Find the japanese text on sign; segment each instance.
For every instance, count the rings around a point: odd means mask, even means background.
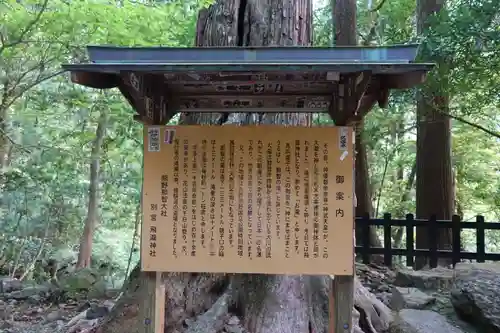
[[[239,127],[235,126],[164,126],[156,128],[158,149],[144,149],[144,216],[141,255],[142,269],[148,271],[209,272],[288,274],[326,274],[349,275],[353,273],[353,158],[350,128],[323,128],[260,126]],[[146,128],[145,138],[152,132]]]

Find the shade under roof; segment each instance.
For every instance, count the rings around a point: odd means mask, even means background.
[[[424,81],[425,74],[434,66],[428,63],[415,63],[418,45],[401,45],[385,47],[335,47],[325,48],[303,47],[260,47],[254,48],[232,47],[173,48],[159,47],[132,47],[88,46],[89,63],[63,65],[64,69],[72,72],[72,79],[76,83],[95,88],[109,88],[118,87],[140,114],[146,112],[144,106],[148,101],[148,94],[160,95],[163,103],[169,103],[168,111],[162,113],[183,112],[290,112],[332,112],[332,98],[337,94],[341,99],[347,80],[356,80],[355,86],[364,86],[359,99],[379,100],[380,94],[392,89],[410,88]]]

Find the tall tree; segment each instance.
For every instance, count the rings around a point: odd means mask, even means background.
[[[417,162],[416,177],[416,212],[417,218],[428,219],[433,215],[438,219],[451,219],[454,209],[454,196],[453,177],[451,159],[451,125],[449,115],[449,98],[447,86],[447,77],[446,60],[436,56],[430,57],[429,53],[424,51],[423,57],[437,62],[438,68],[432,77],[417,94],[417,151],[416,158]],[[417,33],[422,36],[429,27],[431,17],[442,9],[444,5],[444,0],[417,0]],[[419,227],[416,231],[416,247],[420,249],[429,249],[428,227]],[[449,249],[451,242],[451,230],[441,229],[438,238],[438,249]],[[426,258],[416,258],[416,269],[423,268],[426,264]],[[443,265],[448,262],[442,261]]]
[[[103,143],[105,136],[108,119],[108,113],[105,106],[101,106],[101,108],[95,136],[92,146],[90,167],[89,182],[88,197],[87,216],[85,221],[84,230],[81,237],[77,264],[77,268],[89,267],[91,263],[92,248],[94,232],[98,223],[98,218],[99,202],[101,197],[99,191],[99,184],[101,161],[101,152]]]
[[[288,1],[273,0],[248,2],[250,1],[234,1],[219,1],[209,9],[200,13],[197,28],[197,46],[291,46],[295,45],[310,46],[312,42],[312,0]],[[252,332],[258,333],[269,332],[306,332],[309,326],[309,304],[304,296],[306,292],[303,276],[243,275],[239,277],[241,285],[241,310],[244,314],[244,326]],[[286,114],[232,114],[226,119],[220,115],[190,114],[181,119],[181,124],[198,124],[202,123],[217,124],[229,123],[242,125],[253,124],[285,124],[295,126],[310,126],[309,117],[299,113],[290,113]],[[225,22],[229,17],[220,15],[231,10],[239,2],[239,9],[229,22]],[[286,314],[282,309],[287,308]],[[238,22],[237,26],[231,22]]]
[[[244,327],[251,333],[295,333],[326,332],[328,320],[328,291],[330,278],[326,276],[295,276],[248,274],[244,275],[200,274],[184,274],[168,274],[165,281],[168,300],[166,307],[166,332],[178,331],[191,333],[200,332],[214,332],[221,329],[228,312],[238,315],[241,319]],[[285,1],[281,0],[256,0],[251,2],[235,0],[219,0],[207,9],[200,12],[197,24],[196,46],[311,46],[312,0]],[[219,114],[191,113],[182,115],[180,124],[209,124],[213,125],[234,124],[240,125],[255,124],[283,124],[295,126],[311,126],[309,115],[299,113],[267,114],[245,114],[239,113],[227,115]],[[383,327],[387,325],[384,306],[377,303],[358,282],[355,304],[365,319],[376,327]],[[126,318],[126,314],[138,309],[137,299],[131,302],[131,298],[124,298],[123,302],[119,304],[115,313],[101,329],[102,333],[120,332],[130,328],[137,319],[136,317]],[[136,289],[140,293],[141,276],[138,265],[132,273],[128,285],[128,294]],[[188,328],[181,327],[193,316],[197,318],[188,321]],[[356,332],[363,332],[356,324]]]
[[[370,181],[367,154],[366,146],[363,140],[362,131],[363,133],[363,123],[362,120],[356,125],[356,133],[355,148],[356,152],[355,165],[355,183],[356,205],[355,215],[359,217],[366,214],[373,215],[373,207],[371,195]],[[357,4],[355,0],[334,0],[332,7],[332,16],[334,23],[334,43],[338,46],[356,46],[358,42],[357,39]],[[381,242],[377,235],[375,228],[370,227],[370,242],[372,246],[381,247]],[[361,245],[362,239],[361,228],[356,228],[356,244]]]

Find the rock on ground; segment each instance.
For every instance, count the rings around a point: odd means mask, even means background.
[[[1,278],[0,279],[0,293],[6,293],[19,290],[23,288],[23,286],[22,282],[15,278],[5,277]]]
[[[370,291],[374,293],[390,291],[390,286],[393,282],[395,277],[395,273],[390,269],[386,267],[373,264],[365,265],[367,264],[356,263],[356,272],[358,277],[364,286]]]
[[[409,269],[404,269],[397,271],[394,285],[402,287],[413,287],[424,290],[430,290],[449,289],[453,282],[453,270],[447,268],[437,267],[437,268],[426,270],[420,270],[416,271]]]
[[[420,271],[405,270],[397,273],[383,266],[356,264],[357,276],[356,280],[355,307],[353,315],[354,333],[366,332],[393,333],[498,333],[498,295],[500,287],[500,266],[485,264],[464,264],[457,266],[457,271],[443,269]],[[112,312],[119,311],[124,316],[119,318],[121,330],[111,332],[123,332],[125,326],[128,332],[136,332],[132,327],[138,323],[138,313],[133,307],[113,308],[112,296],[97,290],[100,297],[95,297],[90,291],[96,288],[96,282],[92,274],[76,274],[58,285],[26,286],[22,289],[0,294],[0,333],[97,333]],[[222,316],[214,333],[251,333],[244,330],[243,324],[235,313],[229,311]],[[451,299],[458,312],[475,316],[481,320],[475,322],[477,330],[458,319],[450,300],[450,292],[446,289],[439,289],[450,283],[449,277],[455,275],[453,295]],[[193,332],[200,317],[187,315],[181,322],[185,323],[174,332],[179,333]],[[78,298],[69,297],[55,298],[53,294],[71,295],[74,288],[87,290]],[[422,290],[415,287],[397,287],[393,284],[398,276],[400,284],[423,286]],[[186,296],[178,295],[185,301]]]
[[[429,310],[422,313],[416,312],[422,318],[423,322],[432,321],[435,312],[444,317],[452,326],[457,327],[462,331],[468,333],[483,333],[483,331],[473,327],[458,318],[450,301],[450,289],[445,287],[452,285],[453,281],[454,270],[445,268],[430,269],[419,271],[414,271],[410,269],[402,269],[396,272],[391,271],[384,267],[379,267],[375,265],[365,265],[356,263],[356,268],[359,278],[368,288],[379,299],[391,309],[395,318],[401,318],[396,314],[403,309],[408,309]],[[393,333],[396,328],[401,327],[400,321],[398,326],[392,326]],[[427,314],[431,314],[429,318],[425,318]],[[416,316],[414,312],[411,316]],[[490,333],[485,330],[484,333]]]
[[[51,293],[52,289],[50,284],[44,284],[42,285],[32,286],[28,286],[20,290],[13,291],[5,296],[8,299],[12,299],[20,301],[29,299],[33,300],[37,300],[37,298],[47,297]]]
[[[99,320],[107,316],[114,304],[109,299],[116,295],[116,291],[106,289],[100,282],[99,278],[91,271],[87,269],[65,275],[58,281],[47,282],[39,285],[24,285],[14,282],[17,280],[0,280],[3,286],[3,290],[0,294],[0,333],[80,333],[89,332],[97,324]]]
[[[495,333],[500,332],[500,263],[461,263],[456,265],[453,287],[451,293],[451,301],[458,315],[463,319],[470,322],[480,329],[483,333]]]
[[[407,309],[403,309],[394,317],[394,321],[390,324],[389,333],[459,333],[463,333],[463,331],[449,323],[444,316],[432,311],[427,310]]]
[[[423,292],[416,288],[410,287],[395,287],[399,293],[404,297],[405,308],[414,309],[423,309],[432,304],[436,301],[436,297],[431,296]]]

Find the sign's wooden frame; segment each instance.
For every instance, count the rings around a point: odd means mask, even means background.
[[[330,276],[331,280],[331,291],[329,297],[329,333],[346,333],[351,332],[352,322],[353,294],[353,290],[355,270],[353,266],[353,275],[340,275]],[[142,294],[145,295],[141,309],[141,317],[144,322],[142,333],[163,333],[165,326],[165,286],[162,280],[162,272],[149,272],[142,272],[141,284],[144,288]],[[352,263],[354,267],[354,243],[353,241],[352,257]],[[148,144],[145,138],[144,145],[144,149],[148,149],[146,145]],[[141,243],[141,247],[149,245]],[[140,253],[144,253],[143,248]]]

